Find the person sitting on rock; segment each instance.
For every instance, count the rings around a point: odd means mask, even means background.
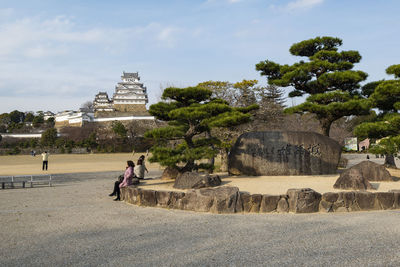
[[[145,171],[149,172],[146,167],[144,163],[144,155],[143,158],[141,157],[138,159],[137,164],[134,170],[135,173],[139,179],[144,179],[145,173]]]
[[[119,178],[115,183],[113,192],[108,196],[117,196],[115,200],[114,198],[114,201],[119,201],[120,199],[120,189],[121,187],[125,187],[131,185],[132,185],[132,180],[135,175],[134,171],[135,165],[131,160],[127,161],[127,166],[124,175],[119,176]]]

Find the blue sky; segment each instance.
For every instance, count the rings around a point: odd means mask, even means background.
[[[400,64],[399,48],[400,2],[393,0],[378,1],[374,0],[213,0],[171,1],[110,1],[92,0],[80,1],[30,0],[26,1],[0,1],[0,112],[9,112],[15,109],[26,111],[49,110],[54,112],[79,108],[81,104],[92,99],[98,91],[106,91],[111,95],[123,71],[130,72],[138,71],[149,92],[150,104],[156,102],[160,94],[160,87],[194,85],[205,80],[239,81],[243,79],[256,79],[265,84],[265,78],[255,71],[255,64],[262,60],[268,59],[281,63],[292,63],[300,59],[289,54],[288,49],[293,43],[318,36],[333,36],[343,38],[343,50],[358,50],[364,59],[354,68],[368,72],[370,81],[389,77],[385,75],[385,68],[392,64]],[[295,99],[294,103],[299,103],[302,99]]]

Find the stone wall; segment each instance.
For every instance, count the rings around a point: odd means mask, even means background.
[[[125,112],[142,112],[146,111],[146,105],[144,104],[113,104],[113,106],[116,111]]]
[[[297,189],[289,189],[287,194],[281,195],[253,194],[242,192],[236,187],[225,186],[214,188],[208,188],[189,190],[185,192],[169,191],[161,191],[149,190],[134,186],[123,187],[121,193],[122,200],[128,203],[142,206],[195,211],[201,212],[222,213],[288,213],[341,212],[400,209],[400,190],[395,190],[387,192],[378,192],[374,193],[363,191],[351,191],[332,193],[332,192],[321,194],[309,188]]]
[[[55,128],[70,127],[82,127],[82,122],[76,123],[69,123],[69,121],[67,120],[63,121],[56,121],[54,126]]]

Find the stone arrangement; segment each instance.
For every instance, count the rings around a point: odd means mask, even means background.
[[[288,132],[269,131],[265,132],[250,132],[242,134],[237,140],[231,151],[228,161],[228,170],[230,174],[237,175],[251,175],[255,176],[266,175],[307,175],[330,174],[336,173],[341,153],[341,146],[335,141],[325,136],[316,133],[308,132]]]
[[[221,180],[219,176],[217,175],[204,174],[193,172],[184,172],[186,173],[179,174],[176,178],[173,187],[179,189],[197,189],[209,187],[213,187],[221,185]]]
[[[364,191],[332,192],[321,194],[309,188],[297,189],[289,189],[286,195],[272,195],[250,194],[244,192],[240,192],[237,187],[224,186],[213,188],[192,189],[185,192],[148,190],[134,186],[122,187],[121,196],[125,202],[141,206],[153,207],[215,213],[269,213],[273,212],[284,213],[290,212],[297,213],[330,212],[344,212],[395,209],[400,209],[400,190],[394,190],[387,192],[379,192],[373,193]]]
[[[364,161],[344,171],[337,180],[334,185],[334,188],[339,189],[361,190],[365,190],[374,189],[368,181],[393,181],[392,177],[385,167],[376,163],[369,161]]]

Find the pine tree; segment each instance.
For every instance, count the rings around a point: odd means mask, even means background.
[[[342,40],[338,38],[328,37],[317,37],[317,38],[306,40],[292,45],[290,49],[290,53],[295,56],[308,57],[308,62],[302,60],[292,65],[281,65],[272,61],[268,60],[256,64],[256,69],[261,72],[261,75],[266,76],[269,84],[284,87],[291,87],[295,89],[289,93],[289,97],[296,97],[305,95],[309,95],[305,102],[297,106],[285,109],[286,113],[314,113],[320,124],[321,132],[328,137],[330,129],[333,122],[345,116],[369,114],[369,102],[360,96],[358,90],[360,87],[359,83],[363,81],[367,78],[367,74],[361,71],[356,71],[352,70],[354,63],[358,63],[361,59],[360,54],[356,51],[344,51],[338,52],[338,47],[342,45]]]
[[[159,128],[146,132],[145,137],[154,139],[157,143],[151,149],[153,155],[149,160],[152,162],[158,162],[164,166],[170,166],[177,167],[181,172],[190,171],[194,169],[201,168],[208,169],[212,167],[208,164],[200,164],[196,161],[213,158],[218,152],[218,146],[222,143],[219,139],[211,136],[211,129],[217,127],[229,127],[248,122],[251,118],[250,111],[258,108],[257,105],[233,108],[225,101],[221,99],[212,98],[212,91],[208,89],[199,87],[175,88],[171,87],[165,89],[162,96],[163,101],[150,106],[149,112],[158,119],[164,121],[168,122],[168,126]]]
[[[374,107],[379,109],[382,112],[376,117],[376,121],[363,123],[356,127],[354,132],[358,137],[363,138],[381,139],[377,144],[371,147],[370,152],[377,154],[385,154],[385,165],[389,167],[396,167],[394,159],[400,149],[400,116],[399,112],[400,108],[400,64],[398,65],[392,65],[386,69],[387,74],[393,74],[396,78],[392,80],[374,82],[367,86],[368,89],[373,88],[372,94],[369,90],[370,95],[369,99],[370,99]]]

